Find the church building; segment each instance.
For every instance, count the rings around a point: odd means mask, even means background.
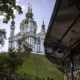
[[[44,45],[43,45],[46,32],[45,33],[45,29],[44,20],[42,21],[41,30],[38,34],[37,32],[37,28],[38,29],[36,21],[34,21],[32,10],[32,9],[29,5],[28,10],[28,12],[26,14],[26,18],[21,21],[20,26],[20,32],[18,32],[15,36],[14,33],[16,28],[15,25],[14,18],[11,23],[10,30],[9,44],[9,48],[14,48],[16,51],[18,48],[18,42],[17,44],[18,39],[21,39],[24,34],[26,37],[27,44],[28,43],[31,45],[32,51],[33,52],[37,53],[35,52],[38,51],[38,53],[44,53]]]

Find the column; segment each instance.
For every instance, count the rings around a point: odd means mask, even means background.
[[[9,43],[9,47],[7,48],[10,48],[10,41]]]
[[[33,46],[35,49],[34,42],[34,37],[33,40]]]
[[[32,36],[32,41],[33,51],[35,51],[34,40],[34,38]]]
[[[31,38],[31,47],[32,45],[32,36]]]
[[[30,46],[31,44],[31,35],[30,37]]]
[[[10,42],[10,48],[12,48],[12,42]]]
[[[14,48],[14,40],[12,43],[12,48]]]
[[[16,49],[18,49],[18,44],[16,39]]]
[[[29,38],[29,45],[30,43],[30,36]]]
[[[32,48],[34,52],[34,49],[33,46],[34,48],[33,43],[33,37],[31,37],[32,39]]]
[[[32,45],[34,48],[33,43],[33,36],[32,39]]]
[[[28,42],[28,36],[27,38],[27,44]]]
[[[28,45],[29,43],[29,36],[28,38]]]
[[[15,50],[16,48],[16,39],[15,41]]]
[[[41,39],[41,48],[42,54],[44,51],[43,39]]]
[[[10,49],[11,47],[11,41],[10,43]]]
[[[13,41],[12,43],[12,49],[13,47]]]
[[[31,44],[31,35],[30,37],[30,46]]]
[[[15,40],[14,42],[14,50],[15,48]]]

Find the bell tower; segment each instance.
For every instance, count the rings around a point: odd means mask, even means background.
[[[15,26],[14,17],[13,17],[11,22],[10,29],[10,33],[9,44],[9,48],[15,48],[14,39],[14,34]]]
[[[43,18],[42,24],[41,28],[42,26],[41,32],[45,32],[45,27],[44,20]]]
[[[27,40],[29,44],[30,44],[32,49],[34,50],[35,46],[34,42],[35,40],[36,33],[37,29],[37,25],[36,21],[34,21],[32,9],[32,7],[29,2],[28,13],[27,11],[26,16],[28,28],[27,32],[28,30],[28,35]]]
[[[15,36],[14,35],[15,25],[14,18],[12,18],[10,29],[11,29],[10,36],[11,37]]]

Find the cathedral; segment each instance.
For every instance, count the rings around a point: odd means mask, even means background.
[[[15,35],[14,36],[15,28],[15,23],[13,18],[12,20],[10,28],[10,32],[9,43],[9,48],[14,48],[16,51],[18,48],[18,42],[17,44],[18,39],[21,39],[24,34],[26,37],[27,44],[28,42],[31,46],[32,50],[32,52],[35,52],[35,54],[37,50],[39,54],[40,53],[44,54],[44,40],[46,33],[45,29],[44,20],[42,21],[41,30],[38,34],[37,32],[37,28],[38,29],[36,21],[34,21],[32,10],[32,9],[29,5],[28,10],[28,12],[26,14],[26,18],[21,21],[20,26],[20,32],[19,32]]]

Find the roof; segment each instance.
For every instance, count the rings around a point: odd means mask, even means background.
[[[37,36],[40,35],[44,35],[45,37],[46,33],[47,32],[38,32],[40,33],[36,34]]]
[[[21,36],[21,33],[19,32],[15,35],[17,36]]]
[[[70,5],[68,0],[56,0],[55,6],[52,14],[50,22],[48,28],[44,43],[45,49],[45,54],[52,55],[50,56],[55,56],[57,58],[64,59],[77,44],[80,40],[79,38],[80,36],[80,11],[77,7],[76,4]]]
[[[40,32],[36,35],[44,35],[42,34],[44,33]]]

